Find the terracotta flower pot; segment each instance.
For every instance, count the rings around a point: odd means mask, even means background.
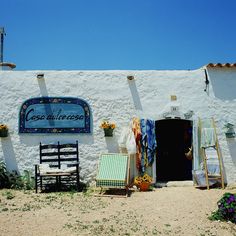
[[[139,185],[140,191],[148,191],[149,187],[150,187],[150,183],[146,182],[143,182]]]

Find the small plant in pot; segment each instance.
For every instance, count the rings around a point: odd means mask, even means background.
[[[7,137],[8,135],[8,126],[4,124],[0,124],[0,137]]]
[[[136,176],[134,180],[134,184],[141,190],[139,191],[145,191],[149,190],[152,180],[152,177],[150,176],[146,173],[145,174],[138,176]]]
[[[100,129],[101,127],[104,131],[104,135],[107,136],[108,136],[112,137],[113,135],[113,131],[116,127],[115,123],[114,122],[110,122],[106,120],[103,120],[101,124],[100,125]]]

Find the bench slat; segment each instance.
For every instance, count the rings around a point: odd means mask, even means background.
[[[58,152],[45,152],[43,153],[39,154],[42,156],[58,156]]]
[[[57,149],[58,147],[58,145],[56,144],[44,144],[46,145],[41,145],[40,148],[43,149]]]
[[[59,154],[62,155],[77,155],[77,151],[63,151],[61,152],[45,152],[41,153],[41,156],[58,156]]]
[[[60,151],[59,154],[62,155],[77,155],[77,151]]]
[[[68,144],[59,144],[59,147],[62,148],[77,148],[77,144],[70,143]]]
[[[60,161],[75,161],[76,163],[77,159],[78,158],[60,158]]]
[[[68,161],[72,162],[76,162],[77,163],[78,162],[77,158],[73,158],[70,157],[66,158],[60,158],[60,162]],[[54,157],[53,159],[49,158],[48,159],[44,158],[46,159],[41,159],[41,163],[39,164],[42,164],[44,162],[54,162],[58,163],[59,159],[57,158],[55,159]]]
[[[44,162],[54,162],[58,163],[58,158],[56,159],[41,159],[41,163],[39,164],[42,164]]]

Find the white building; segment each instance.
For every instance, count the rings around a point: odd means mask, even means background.
[[[100,153],[109,152],[119,152],[118,141],[122,128],[128,125],[133,117],[147,118],[155,120],[164,120],[160,129],[166,129],[166,135],[171,137],[175,127],[175,115],[166,120],[171,109],[170,100],[171,94],[176,96],[181,119],[190,121],[194,118],[214,118],[216,124],[221,154],[222,154],[226,183],[231,184],[236,182],[236,143],[235,138],[226,138],[226,123],[236,124],[236,64],[208,64],[207,66],[196,70],[187,70],[159,71],[155,70],[141,71],[14,71],[0,71],[0,92],[1,96],[0,123],[5,124],[9,127],[9,136],[1,139],[0,152],[0,160],[5,161],[8,169],[20,171],[27,170],[34,170],[34,166],[39,160],[39,143],[68,142],[78,140],[80,156],[81,176],[84,181],[91,181],[95,177],[98,157]],[[63,98],[67,97],[78,98],[86,101],[90,108],[91,128],[91,133],[57,133],[19,133],[20,110],[22,113],[22,104],[31,99],[41,97]],[[103,119],[114,121],[117,126],[112,137],[104,137],[103,131],[99,126]],[[158,180],[158,176],[161,171],[156,164],[152,169],[154,178]],[[170,158],[168,166],[174,165],[174,169],[182,170]],[[126,76],[133,76],[134,80],[129,80]],[[174,148],[170,144],[170,149]],[[206,77],[205,68],[207,73]]]

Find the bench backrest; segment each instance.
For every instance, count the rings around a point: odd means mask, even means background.
[[[40,141],[40,148],[39,146],[40,156],[40,164],[44,163],[48,163],[51,167],[55,167],[60,168],[62,164],[68,164],[73,165],[73,163],[77,163],[79,162],[79,158],[78,141],[75,142],[77,143],[72,143],[60,144],[60,141],[56,144],[42,144]]]

